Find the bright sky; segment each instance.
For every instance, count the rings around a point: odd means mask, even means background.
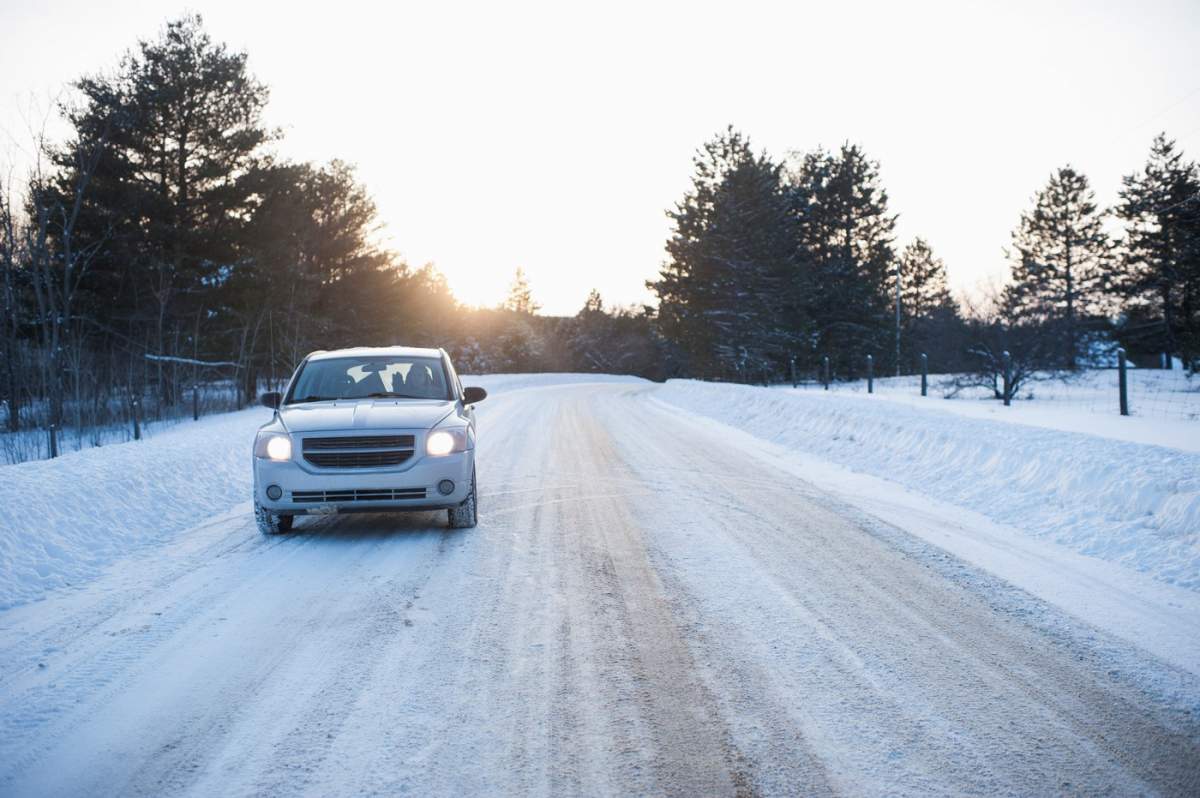
[[[213,36],[249,53],[252,71],[272,89],[269,121],[286,129],[281,149],[290,158],[350,161],[378,202],[388,242],[412,264],[435,263],[463,302],[494,305],[501,299],[516,267],[524,267],[545,313],[575,313],[593,286],[610,302],[648,302],[643,282],[657,273],[670,227],[664,213],[687,189],[694,149],[731,122],[772,154],[859,141],[881,165],[902,242],[923,234],[947,262],[953,287],[967,291],[1006,270],[1002,252],[1020,212],[1053,169],[1069,162],[1089,176],[1103,204],[1115,201],[1121,175],[1140,167],[1155,131],[1166,129],[1193,159],[1200,156],[1200,4],[1193,0],[1150,2],[862,2],[594,3],[572,9],[568,3],[260,3],[243,0],[193,0],[187,6],[131,0],[5,0],[0,6],[0,133],[0,158],[19,162],[32,107],[81,74],[110,68],[136,39],[154,36],[167,17],[190,9],[202,13]]]

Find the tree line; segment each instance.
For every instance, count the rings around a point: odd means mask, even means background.
[[[865,354],[874,355],[879,373],[912,371],[923,352],[937,371],[974,371],[994,380],[1001,350],[1032,368],[1072,369],[1088,363],[1101,344],[1119,342],[1138,357],[1179,359],[1195,370],[1200,349],[1200,171],[1164,135],[1156,138],[1144,168],[1125,178],[1117,208],[1100,209],[1085,176],[1068,166],[1056,171],[1018,221],[1011,246],[1012,280],[984,301],[958,302],[948,291],[945,264],[921,237],[900,246],[878,164],[856,145],[772,158],[731,127],[697,152],[692,187],[669,213],[673,227],[661,273],[649,283],[658,306],[610,308],[595,291],[575,317],[541,316],[525,276],[518,271],[506,303],[490,310],[462,307],[435,268],[413,268],[379,244],[377,207],[349,164],[294,162],[277,154],[282,135],[263,122],[269,90],[248,71],[247,56],[211,39],[199,16],[184,16],[129,51],[113,71],[80,77],[59,109],[70,133],[61,141],[37,140],[38,159],[27,179],[0,187],[0,394],[7,426],[89,426],[121,418],[135,397],[160,416],[187,405],[189,388],[223,380],[242,404],[252,401],[262,381],[284,379],[305,352],[349,345],[445,345],[465,372],[563,370],[753,380],[830,360],[836,377],[860,375]]]
[[[692,188],[669,214],[674,226],[663,271],[647,285],[657,294],[660,330],[682,352],[687,372],[706,378],[754,379],[783,371],[793,363],[810,370],[826,357],[843,377],[861,373],[868,353],[884,372],[912,372],[925,352],[941,371],[972,371],[994,384],[1005,352],[1020,371],[1079,369],[1121,345],[1148,364],[1180,360],[1193,372],[1200,364],[1200,172],[1164,134],[1155,138],[1144,168],[1124,178],[1117,207],[1100,209],[1086,176],[1067,165],[1055,171],[1018,221],[1009,251],[1011,279],[988,296],[960,304],[948,291],[945,265],[920,237],[898,250],[886,191],[880,183],[879,166],[856,145],[791,155],[781,161],[753,149],[747,137],[730,128],[707,143],[696,155]]]

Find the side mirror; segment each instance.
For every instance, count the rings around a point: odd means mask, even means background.
[[[263,406],[273,409],[278,409],[281,403],[282,398],[280,392],[268,392],[261,395],[260,401]]]
[[[463,400],[464,404],[473,404],[484,400],[487,396],[487,392],[483,388],[477,387],[467,387],[463,389]]]

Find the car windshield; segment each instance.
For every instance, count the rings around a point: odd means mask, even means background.
[[[442,362],[439,358],[391,356],[371,356],[322,359],[306,363],[287,397],[287,404],[343,399],[388,398],[433,399],[448,400],[451,396]]]

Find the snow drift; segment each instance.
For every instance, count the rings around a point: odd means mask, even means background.
[[[256,428],[271,418],[269,409],[255,408],[170,427],[154,437],[140,441],[88,449],[51,460],[33,461],[0,467],[0,609],[34,600],[50,590],[87,581],[116,559],[149,544],[161,541],[251,497],[250,447]]]
[[[810,453],[851,469],[894,481],[909,489],[983,514],[995,520],[1090,555],[1143,571],[1164,582],[1200,591],[1200,454],[1175,449],[1084,434],[964,416],[938,408],[947,402],[930,398],[926,409],[878,397],[769,389],[747,386],[672,380],[654,394],[659,400],[729,425],[784,446]]]

